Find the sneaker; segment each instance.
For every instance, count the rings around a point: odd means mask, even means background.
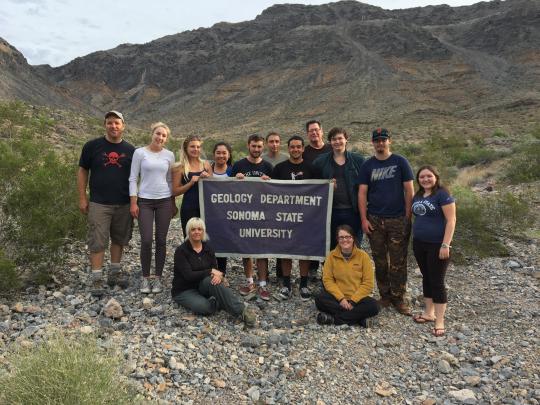
[[[104,290],[103,282],[102,271],[92,271],[91,274],[90,278],[91,282],[91,286],[90,291],[92,296],[96,297],[100,297],[104,295],[105,291]]]
[[[255,312],[250,306],[246,306],[241,316],[244,323],[246,327],[251,328],[255,326],[256,322],[256,316]]]
[[[300,290],[300,295],[302,300],[305,301],[310,300],[312,296],[310,290],[306,287],[301,287]]]
[[[255,284],[251,283],[252,284],[247,284],[244,286],[240,288],[239,292],[242,296],[246,296],[252,293],[256,292],[256,288]]]
[[[151,291],[151,287],[149,278],[145,277],[143,277],[140,288],[140,292],[146,294],[150,293]]]
[[[334,317],[328,313],[320,312],[317,316],[317,323],[321,325],[329,325],[334,324]]]
[[[374,319],[374,318],[370,317],[372,318],[366,318],[361,320],[359,323],[363,328],[373,328],[375,324]]]
[[[208,299],[209,302],[212,309],[212,313],[214,313],[216,312],[218,308],[218,304],[216,298],[214,296],[210,296]]]
[[[161,279],[160,277],[156,278],[155,278],[152,283],[152,287],[151,292],[154,293],[161,293],[163,289]]]
[[[127,276],[123,273],[121,267],[109,267],[107,271],[107,283],[111,288],[117,285],[122,288],[127,288],[129,284]]]
[[[265,286],[260,286],[257,290],[259,297],[263,300],[268,301],[270,298],[270,292],[269,292],[267,287]]]
[[[285,300],[290,298],[292,296],[292,292],[290,288],[283,286],[285,287],[282,287],[279,293],[279,296],[283,299]]]

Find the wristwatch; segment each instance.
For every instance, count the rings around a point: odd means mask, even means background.
[[[451,245],[448,244],[443,242],[442,244],[441,242],[441,247],[444,248],[451,248]]]

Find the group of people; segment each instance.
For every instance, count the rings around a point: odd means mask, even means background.
[[[189,136],[183,142],[178,163],[173,153],[165,148],[171,130],[162,121],[152,125],[150,144],[136,149],[123,139],[124,117],[119,111],[109,111],[104,117],[106,135],[84,144],[79,163],[78,186],[81,212],[88,214],[92,294],[103,295],[104,254],[110,240],[110,264],[107,270],[107,284],[126,286],[126,278],[120,266],[123,248],[131,238],[133,218],[137,219],[141,236],[140,259],[143,278],[140,289],[141,293],[160,293],[163,288],[162,277],[166,254],[166,239],[170,222],[177,212],[175,197],[182,194],[180,217],[185,240],[174,254],[174,277],[171,291],[174,301],[198,314],[210,315],[222,308],[252,326],[255,313],[229,288],[226,276],[227,259],[216,257],[201,219],[198,195],[199,180],[211,177],[232,177],[240,180],[249,177],[284,180],[329,179],[334,187],[331,216],[331,250],[323,263],[322,278],[323,290],[314,298],[318,310],[317,321],[322,324],[359,324],[366,327],[381,308],[392,306],[401,314],[413,315],[406,296],[407,256],[413,214],[413,250],[423,277],[424,311],[412,317],[416,323],[433,323],[432,333],[439,337],[445,334],[444,317],[447,302],[445,279],[456,220],[455,203],[448,190],[442,186],[437,170],[431,166],[421,166],[416,175],[418,190],[414,192],[412,167],[405,158],[391,152],[391,135],[385,128],[377,128],[370,134],[375,155],[367,159],[347,149],[349,135],[344,128],[332,128],[324,141],[322,124],[315,119],[305,123],[307,146],[302,136],[294,135],[287,140],[288,155],[281,152],[281,136],[271,131],[265,138],[252,134],[247,141],[248,156],[232,164],[232,148],[226,141],[214,144],[212,162],[203,159],[201,137]],[[257,285],[254,278],[253,260],[247,256],[243,260],[245,283],[238,292],[245,296],[256,294],[263,300],[271,299],[268,284],[268,259],[256,259]],[[292,260],[285,257],[277,260],[276,267],[281,283],[278,295],[282,300],[293,296],[291,282]],[[319,262],[299,260],[300,279],[299,294],[302,300],[312,299],[308,284],[310,269],[318,269]],[[369,239],[375,270],[368,254],[360,248],[364,234]],[[154,240],[155,272],[151,277],[152,241]],[[380,297],[378,301],[371,297],[376,279]]]

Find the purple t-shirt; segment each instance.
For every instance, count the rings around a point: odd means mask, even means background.
[[[455,201],[453,197],[449,195],[447,191],[440,189],[434,194],[426,197],[416,196],[413,199],[412,211],[415,217],[413,228],[413,237],[420,241],[434,243],[442,243],[446,224],[446,220],[442,210],[442,206],[453,203]]]

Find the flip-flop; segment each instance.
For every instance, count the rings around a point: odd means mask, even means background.
[[[438,337],[443,337],[445,334],[445,328],[433,328],[432,333],[433,336]]]
[[[421,314],[416,314],[418,315],[413,316],[413,320],[415,323],[422,324],[435,321],[435,318],[431,319],[423,317]]]

